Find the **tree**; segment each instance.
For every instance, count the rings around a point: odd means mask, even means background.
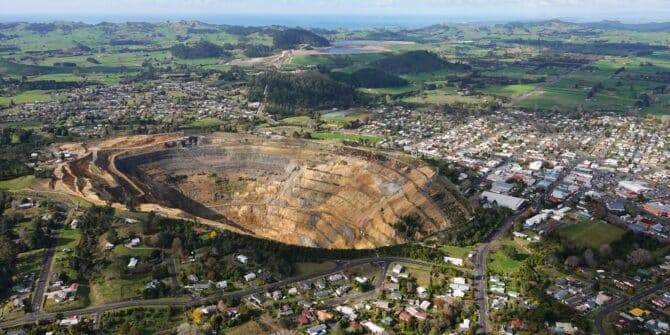
[[[3,273],[0,277],[0,293],[6,293],[5,290],[8,290],[12,285],[12,278],[16,272],[17,250],[16,245],[9,239],[5,236],[0,236],[0,273]]]
[[[130,196],[125,199],[125,205],[128,210],[132,212],[135,212],[137,209],[137,207],[139,204],[138,200],[135,197],[131,196]]]
[[[632,251],[631,251],[628,256],[629,261],[634,265],[643,265],[647,264],[652,261],[653,258],[651,254],[648,250],[640,248],[637,249]]]
[[[591,249],[587,249],[584,253],[583,257],[586,264],[590,267],[595,267],[599,264],[598,263],[595,257],[594,253]]]
[[[609,257],[612,253],[612,249],[610,245],[608,244],[603,244],[599,249],[599,253],[601,257]]]
[[[200,308],[195,308],[194,310],[193,308],[192,314],[194,322],[194,323],[199,324],[202,322],[202,312]]]
[[[112,228],[108,231],[106,238],[109,243],[116,244],[119,242],[119,238],[116,229]]]
[[[565,260],[565,265],[569,267],[574,267],[578,266],[580,262],[579,257],[572,255],[570,256],[568,256]]]

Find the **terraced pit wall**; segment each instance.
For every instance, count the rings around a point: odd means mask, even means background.
[[[232,225],[250,234],[291,244],[331,248],[370,248],[406,242],[471,220],[472,210],[448,180],[438,175],[434,169],[417,161],[402,162],[392,157],[359,149],[336,146],[316,146],[302,142],[231,142],[184,148],[169,149],[157,147],[119,154],[113,161],[114,167],[128,179],[117,178],[119,190],[107,192],[115,197],[121,194],[139,197],[142,202],[158,204],[165,207],[181,209],[196,216]],[[411,214],[420,217],[421,226],[415,236],[400,236],[394,226]]]

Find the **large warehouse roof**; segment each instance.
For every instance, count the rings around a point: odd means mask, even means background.
[[[526,201],[526,199],[490,192],[485,190],[480,197],[482,199],[486,198],[489,203],[495,202],[499,205],[513,210],[517,210],[523,206]]]

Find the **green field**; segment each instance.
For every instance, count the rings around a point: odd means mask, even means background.
[[[95,278],[91,282],[91,292],[90,296],[91,302],[95,305],[110,302],[130,299],[139,298],[145,286],[151,279],[151,273],[134,271],[129,273],[121,274],[125,269],[126,265],[125,262],[119,265],[124,269],[120,269],[117,265],[113,263],[109,265]],[[148,257],[154,249],[140,246],[135,248],[128,248],[122,245],[117,245],[112,251],[108,258],[113,259],[124,256],[133,257],[137,257],[141,264],[146,261]],[[124,230],[118,229],[119,234],[125,234]]]
[[[461,247],[446,245],[445,245],[440,248],[447,254],[447,255],[453,257],[463,258],[465,259],[468,255],[469,254],[475,250],[475,246]]]
[[[17,270],[18,274],[17,277],[20,278],[31,274],[35,274],[36,278],[39,276],[39,271],[41,270],[44,257],[44,249],[38,249],[20,253],[18,256],[18,266]]]
[[[348,134],[341,133],[312,132],[311,137],[315,139],[326,140],[338,140],[357,141],[362,139],[376,143],[382,140],[382,137],[373,135]]]
[[[519,238],[507,238],[500,240],[501,246],[499,250],[494,251],[489,255],[488,266],[489,271],[498,274],[514,275],[522,266],[525,259],[530,255],[530,251],[526,247],[529,242]],[[505,250],[509,250],[513,251],[514,255],[510,255],[510,252]]]
[[[618,240],[625,234],[625,230],[602,221],[585,221],[580,223],[565,225],[559,228],[558,233],[563,237],[571,241],[580,246],[588,248],[597,249],[606,244],[609,244]]]
[[[13,179],[8,180],[0,181],[0,189],[11,190],[19,190],[33,187],[37,185],[39,181],[35,177],[31,175],[32,176],[26,176],[20,177]]]
[[[61,230],[61,234],[54,258],[52,271],[57,272],[66,273],[69,278],[76,278],[77,274],[75,270],[70,267],[69,259],[75,252],[81,238],[80,230],[74,229],[68,229],[70,228]],[[66,253],[62,251],[68,247],[72,252]]]
[[[25,91],[13,96],[0,96],[0,105],[9,106],[13,102],[16,104],[25,103],[46,102],[51,101],[62,100],[64,97],[50,94],[52,92],[41,90],[35,90],[31,91]]]
[[[190,124],[190,127],[205,128],[217,127],[225,123],[221,120],[217,118],[213,118],[209,117],[209,118],[200,119],[195,121]]]
[[[140,308],[131,308],[112,311],[103,313],[100,318],[100,326],[102,334],[117,334],[127,326],[136,330],[138,334],[151,334],[160,333],[176,326],[186,320],[185,313],[173,312],[168,307],[142,307]]]
[[[484,89],[482,91],[488,94],[504,96],[510,98],[515,98],[527,93],[535,89],[536,85],[534,84],[518,84],[520,85],[496,86],[491,86]]]
[[[309,274],[321,271],[325,271],[334,268],[335,264],[331,262],[316,263],[306,262],[301,262],[295,264],[296,273],[294,274],[297,276]]]

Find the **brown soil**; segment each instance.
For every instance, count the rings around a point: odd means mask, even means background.
[[[161,144],[165,138],[128,138],[107,142],[105,148],[99,147],[98,155],[101,159],[83,158],[64,167],[60,185],[69,192],[96,202],[104,201],[120,204],[130,196],[142,201],[141,210],[155,210],[170,217],[195,218],[204,223],[291,244],[332,248],[368,248],[406,242],[467,221],[472,217],[471,209],[451,183],[437,174],[434,169],[408,157],[392,157],[365,150],[330,144],[324,145],[314,141],[286,140],[268,140],[250,136],[226,135],[221,134],[202,138],[199,145],[184,148],[179,145],[169,148]],[[419,232],[412,236],[400,236],[393,226],[409,215],[420,217]]]

